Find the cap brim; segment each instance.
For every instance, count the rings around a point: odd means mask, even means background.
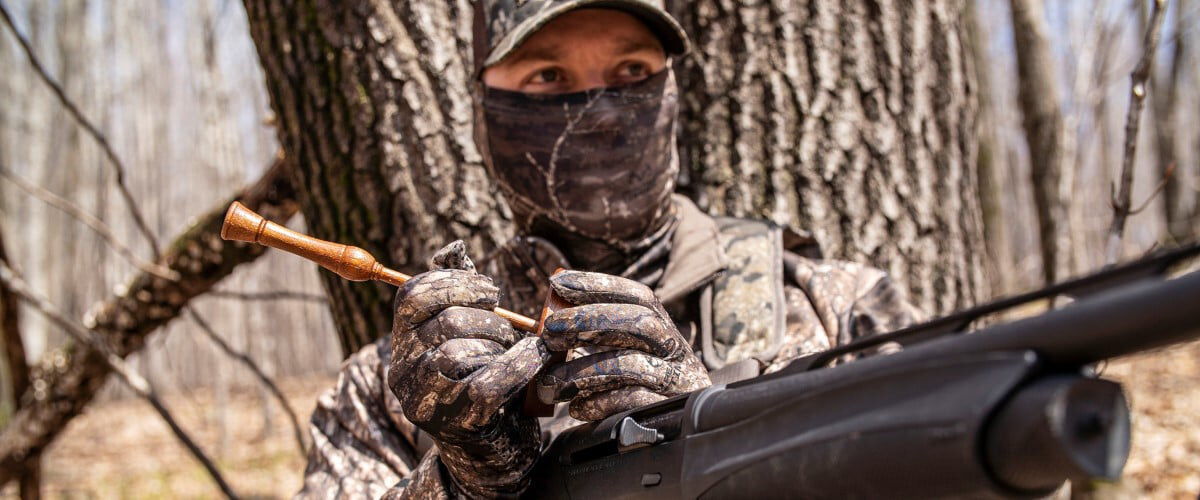
[[[661,9],[636,0],[579,0],[572,2],[567,2],[524,20],[497,43],[482,66],[486,68],[500,62],[512,53],[527,39],[547,24],[559,16],[574,10],[587,7],[596,8],[608,8],[625,11],[639,18],[656,34],[662,43],[665,51],[670,57],[686,54],[690,49],[690,43],[686,33],[674,18]]]

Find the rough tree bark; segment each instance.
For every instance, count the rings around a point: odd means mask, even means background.
[[[962,1],[871,1],[855,2],[797,1],[752,2],[702,0],[671,2],[695,43],[695,53],[683,62],[680,81],[685,91],[684,125],[681,142],[690,175],[689,188],[704,207],[716,213],[767,217],[812,232],[828,256],[870,262],[886,269],[908,287],[917,303],[929,312],[941,312],[971,304],[982,294],[983,243],[974,169],[976,91]]]
[[[976,302],[982,288],[982,235],[974,178],[975,84],[963,38],[962,3],[953,0],[836,2],[797,0],[738,2],[730,0],[679,0],[668,3],[695,39],[695,53],[677,62],[685,106],[680,134],[686,169],[684,190],[713,213],[765,216],[812,232],[828,256],[868,261],[889,269],[927,311],[940,312]],[[484,255],[511,232],[506,209],[489,183],[471,139],[471,108],[469,98],[471,11],[469,0],[428,1],[378,0],[244,0],[276,114],[282,147],[297,162],[302,210],[314,235],[362,246],[405,272],[421,271],[424,258],[441,243],[464,237],[476,255]],[[390,330],[391,288],[352,283],[324,274],[346,355]]]
[[[1019,100],[1030,158],[1030,178],[1032,185],[1039,231],[1044,281],[1054,283],[1066,269],[1060,239],[1065,234],[1061,224],[1066,220],[1063,202],[1060,197],[1060,179],[1063,166],[1063,119],[1059,97],[1058,78],[1048,38],[1042,0],[1010,0],[1019,78]]]
[[[98,304],[86,321],[87,327],[103,334],[113,352],[124,357],[143,347],[149,335],[179,315],[183,307],[193,298],[208,291],[240,265],[255,260],[265,252],[265,246],[223,242],[219,236],[227,202],[199,218],[191,228],[172,242],[165,252],[162,263],[180,274],[180,279],[174,282],[146,273],[138,274],[120,295]],[[104,384],[109,371],[101,354],[76,344],[69,344],[65,348],[49,353],[32,372],[31,389],[22,397],[23,404],[0,434],[0,486],[12,479],[27,460],[39,456],[71,419],[78,415]],[[287,160],[280,160],[258,182],[236,198],[273,221],[284,223],[298,210]]]

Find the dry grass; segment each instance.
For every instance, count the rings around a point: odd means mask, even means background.
[[[211,498],[219,495],[209,479],[146,405],[134,399],[97,404],[73,423],[49,453],[44,464],[44,492],[47,498]],[[1134,410],[1134,437],[1132,454],[1122,483],[1100,490],[1100,497],[1131,498],[1196,498],[1200,490],[1200,376],[1200,342],[1177,349],[1124,360],[1104,368],[1106,376],[1124,382]],[[269,429],[264,432],[262,400],[253,389],[235,393],[228,399],[225,437],[217,424],[214,395],[207,391],[168,398],[168,403],[182,418],[183,424],[214,454],[236,490],[246,497],[289,498],[299,487],[304,464],[282,414],[276,410]],[[282,387],[298,410],[307,417],[319,392],[332,384],[332,377],[283,381]],[[0,497],[11,498],[15,492],[11,484]]]

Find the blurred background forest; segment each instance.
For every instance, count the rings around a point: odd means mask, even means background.
[[[280,154],[275,117],[244,6],[234,0],[2,0],[16,28],[71,103],[100,131],[127,168],[124,181],[145,215],[148,228],[163,245],[271,168]],[[967,10],[978,78],[978,174],[990,273],[984,296],[996,296],[1039,287],[1048,278],[1078,275],[1104,265],[1112,214],[1111,193],[1122,164],[1130,99],[1130,78],[1141,56],[1152,3],[1139,0],[1049,0],[1034,13],[1048,50],[1041,96],[1057,129],[1053,148],[1030,147],[1016,37],[1031,26],[1015,26],[1009,0],[968,0]],[[244,355],[285,394],[303,424],[319,391],[331,385],[343,355],[322,282],[314,266],[294,257],[271,251],[189,304],[195,311],[167,324],[127,361],[157,392],[242,494],[288,496],[298,488],[303,463],[286,410],[237,353]],[[64,209],[61,199],[95,217],[133,254],[150,261],[153,252],[128,213],[104,149],[77,121],[31,64],[11,29],[0,34],[0,235],[11,266],[65,315],[91,327],[97,302],[126,286],[140,265]],[[1138,137],[1132,196],[1134,206],[1149,203],[1130,218],[1120,255],[1131,259],[1152,248],[1195,239],[1200,220],[1200,1],[1168,1]],[[213,496],[219,491],[147,405],[114,379],[41,457],[41,490],[50,497]],[[1118,495],[1195,496],[1200,490],[1200,438],[1195,415],[1200,411],[1200,350],[1196,346],[1107,368],[1128,384],[1136,409],[1134,457]],[[31,308],[22,305],[20,331],[25,359],[32,365],[55,365],[55,353],[70,337]],[[17,405],[10,366],[0,393],[0,426]],[[1039,229],[1037,189],[1044,189],[1057,225],[1050,234]],[[1030,169],[1058,169],[1036,187]],[[18,495],[16,480],[1,494]],[[299,216],[289,225],[306,230]]]

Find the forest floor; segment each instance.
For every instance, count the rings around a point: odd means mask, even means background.
[[[95,405],[73,423],[50,450],[43,464],[44,495],[48,498],[208,498],[220,495],[209,478],[147,405],[137,400],[118,400]],[[1122,483],[1103,487],[1098,493],[1100,498],[1196,498],[1200,491],[1200,342],[1177,349],[1123,360],[1103,368],[1105,376],[1124,382],[1134,411],[1133,449]],[[238,493],[247,498],[288,498],[299,489],[304,463],[284,414],[276,408],[267,427],[260,392],[253,388],[229,394],[222,427],[216,397],[208,389],[167,397],[167,402],[202,446],[216,456],[220,466]],[[333,377],[281,380],[281,386],[305,422],[319,393],[333,383]],[[15,498],[15,489],[12,485],[0,492],[0,498]]]

